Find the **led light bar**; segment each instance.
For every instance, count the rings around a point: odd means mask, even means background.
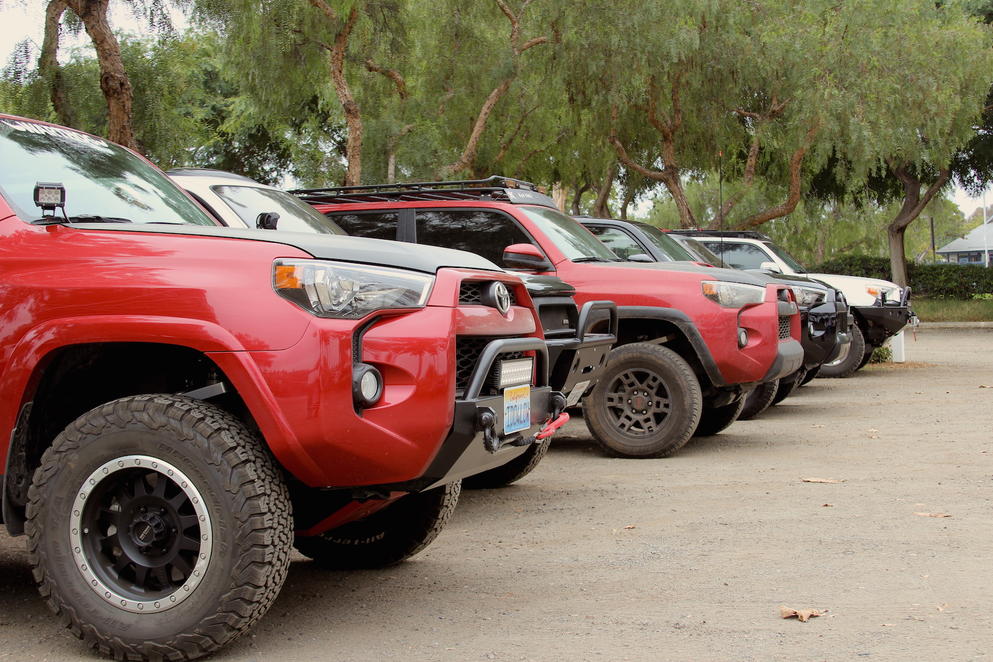
[[[533,358],[529,358],[500,361],[497,367],[496,382],[498,388],[501,389],[511,386],[531,383],[533,372]]]

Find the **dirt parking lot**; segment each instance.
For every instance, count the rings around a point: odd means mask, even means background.
[[[519,484],[499,491],[465,492],[454,520],[430,548],[400,567],[374,572],[328,573],[297,556],[278,602],[253,632],[211,659],[216,660],[446,660],[972,660],[993,656],[993,516],[993,442],[993,373],[993,330],[924,329],[907,347],[907,365],[871,366],[849,380],[817,380],[757,420],[740,422],[714,438],[692,441],[677,457],[660,460],[607,459],[599,454],[581,422],[571,423],[539,468]],[[22,540],[0,535],[0,660],[99,660],[58,626],[35,592]],[[806,623],[779,618],[779,606],[828,611]],[[833,483],[802,482],[804,478],[833,479]]]

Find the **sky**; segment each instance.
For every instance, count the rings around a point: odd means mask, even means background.
[[[31,39],[39,50],[43,33],[43,9],[44,3],[39,0],[0,0],[0,66],[6,63],[15,45],[27,37]],[[111,20],[113,27],[137,34],[146,33],[144,27],[122,3],[113,3]],[[982,197],[972,198],[962,189],[956,187],[950,196],[967,217],[982,206]],[[60,53],[64,59],[72,47],[88,46],[88,38],[83,31],[78,37],[64,36]],[[174,25],[181,31],[188,24],[182,13],[174,10],[171,13]],[[993,190],[989,190],[987,194],[989,204],[993,204]]]

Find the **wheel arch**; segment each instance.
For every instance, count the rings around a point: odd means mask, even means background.
[[[682,311],[671,308],[640,306],[618,306],[619,324],[617,346],[638,342],[650,342],[665,338],[664,342],[660,343],[679,354],[691,366],[701,382],[701,387],[726,385],[707,345],[693,321]]]

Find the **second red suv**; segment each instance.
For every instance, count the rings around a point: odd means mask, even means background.
[[[692,436],[719,432],[736,419],[744,395],[757,385],[791,373],[801,365],[803,353],[799,340],[799,317],[792,293],[787,286],[764,283],[744,272],[682,265],[623,262],[577,222],[559,211],[552,200],[527,182],[496,177],[483,180],[333,188],[294,191],[353,235],[391,239],[460,249],[477,253],[511,270],[556,275],[575,287],[577,304],[595,300],[616,301],[620,321],[617,344],[598,383],[584,401],[585,420],[593,436],[611,454],[632,457],[670,456]]]

